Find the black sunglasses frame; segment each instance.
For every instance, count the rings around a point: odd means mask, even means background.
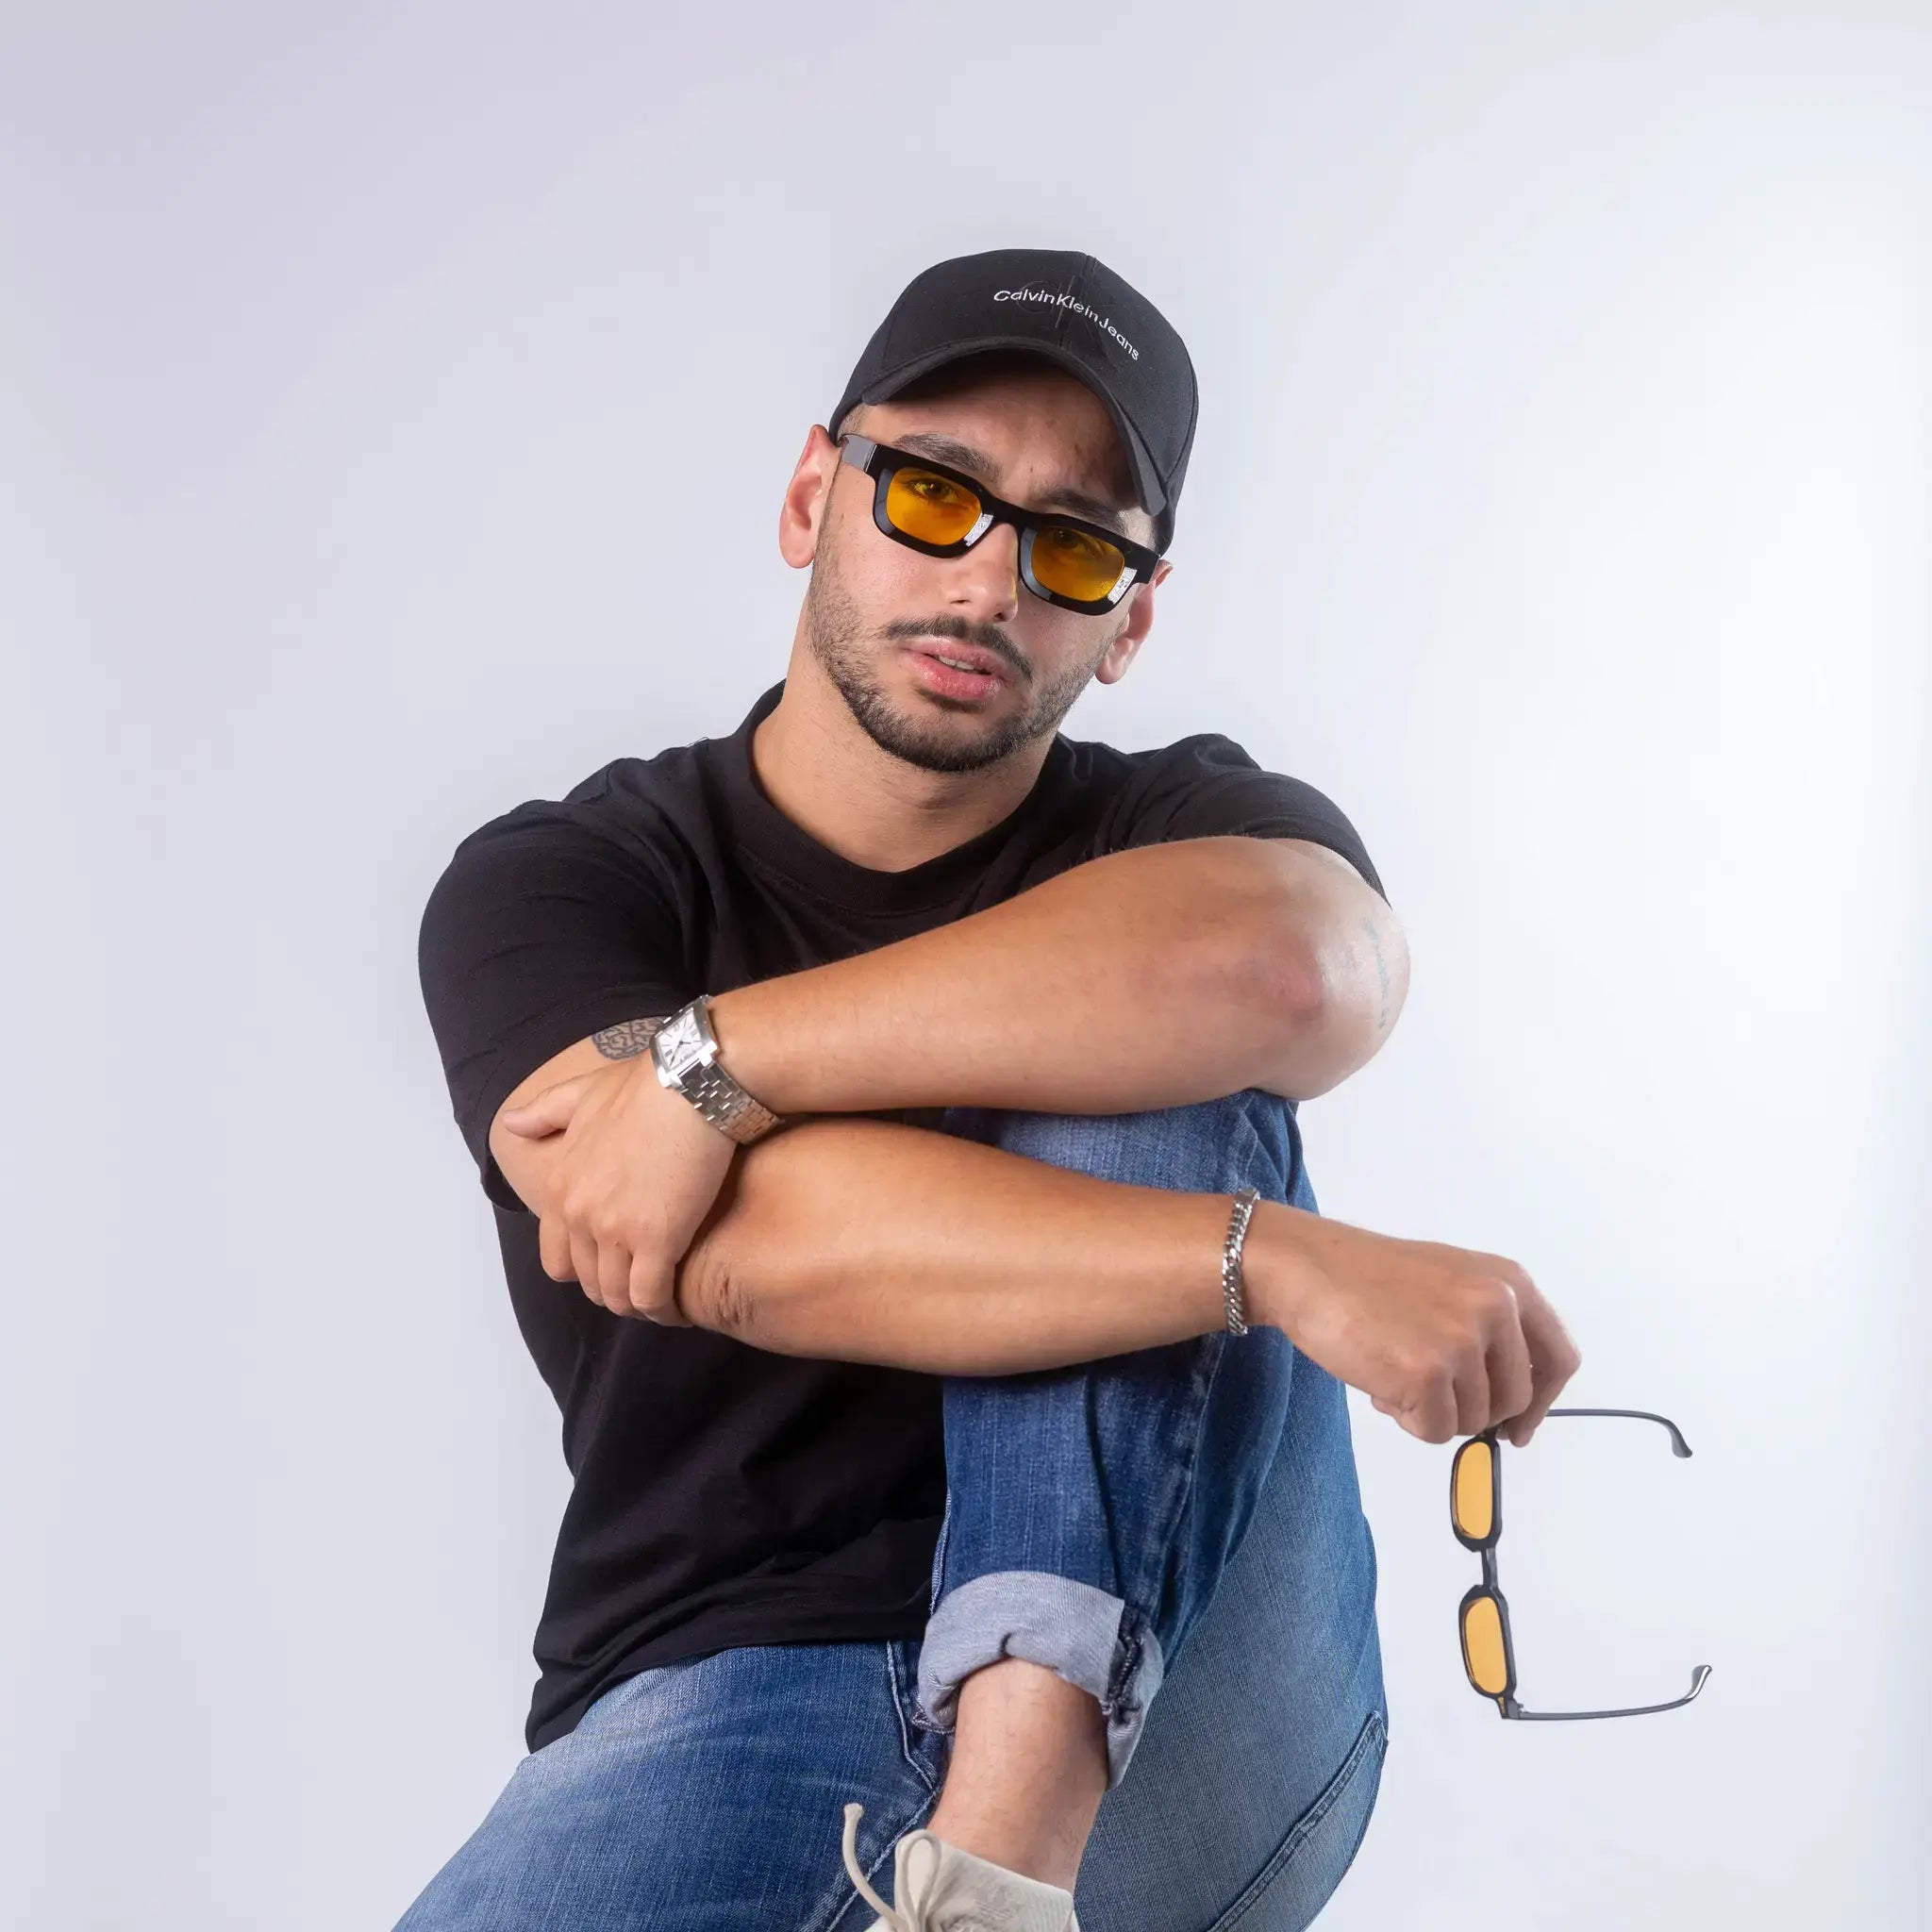
[[[1495,1702],[1503,1719],[1525,1721],[1574,1721],[1645,1714],[1679,1707],[1697,1696],[1712,1669],[1707,1663],[1695,1666],[1690,1690],[1677,1699],[1649,1706],[1608,1710],[1572,1712],[1537,1712],[1524,1709],[1516,1699],[1517,1674],[1507,1602],[1499,1587],[1495,1551],[1502,1528],[1500,1455],[1494,1427],[1480,1432],[1458,1446],[1450,1467],[1451,1527],[1458,1541],[1482,1558],[1482,1581],[1466,1592],[1457,1608],[1457,1628],[1466,1675],[1478,1693]],[[1488,1691],[1476,1681],[1467,1648],[1468,1611],[1473,1605],[1486,1599],[1494,1603],[1502,1636],[1506,1683],[1500,1694]],[[1491,1472],[1490,1525],[1487,1536],[1475,1539],[1463,1530],[1457,1519],[1457,1472],[1462,1458],[1477,1441],[1489,1444]],[[1591,1416],[1624,1417],[1657,1422],[1671,1433],[1673,1455],[1684,1459],[1692,1454],[1675,1424],[1652,1412],[1602,1408],[1551,1408],[1546,1418]]]
[[[1031,510],[997,498],[974,477],[924,456],[896,449],[852,432],[840,437],[841,460],[874,480],[873,518],[882,534],[923,554],[942,558],[958,558],[975,545],[999,523],[1011,524],[1018,533],[1020,575],[1028,591],[1054,606],[1085,614],[1102,615],[1114,610],[1136,585],[1150,580],[1160,554],[1133,542],[1115,530],[1070,515]],[[949,544],[935,544],[909,535],[892,525],[886,508],[892,477],[900,468],[919,469],[941,476],[970,491],[980,505],[980,516],[967,537]],[[1106,595],[1092,600],[1074,599],[1044,588],[1033,572],[1034,541],[1041,529],[1064,527],[1113,546],[1126,562],[1121,577]]]

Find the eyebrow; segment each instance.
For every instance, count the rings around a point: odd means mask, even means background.
[[[969,472],[975,472],[986,476],[997,476],[999,467],[982,452],[955,439],[937,432],[911,431],[892,439],[893,445]],[[1069,485],[1048,491],[1031,508],[1064,508],[1132,540],[1120,506]]]

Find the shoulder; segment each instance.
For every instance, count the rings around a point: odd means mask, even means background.
[[[626,756],[611,759],[558,795],[528,798],[490,818],[458,841],[451,863],[486,851],[571,849],[591,853],[606,847],[611,855],[636,854],[673,838],[678,822],[689,815],[699,796],[696,747],[683,744],[649,757]]]
[[[630,930],[659,930],[681,923],[703,870],[696,848],[703,808],[692,773],[692,747],[683,746],[652,758],[621,757],[598,768],[557,797],[529,797],[476,825],[458,841],[427,888],[419,922],[418,955],[422,974],[459,981],[494,951],[527,952],[535,939]]]
[[[1255,771],[1260,767],[1241,742],[1222,732],[1205,731],[1187,735],[1163,744],[1130,750],[1099,741],[1063,738],[1072,769],[1087,778],[1126,780],[1172,772]]]
[[[1242,743],[1223,731],[1191,733],[1158,746],[1131,752],[1088,741],[1071,744],[1075,765],[1108,792],[1101,827],[1103,851],[1201,836],[1234,835],[1295,839],[1324,846],[1344,858],[1386,899],[1380,879],[1354,824],[1330,795],[1307,779],[1262,765]]]

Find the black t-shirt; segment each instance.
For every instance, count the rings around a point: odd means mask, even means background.
[[[418,938],[421,982],[459,1127],[492,1204],[515,1319],[560,1409],[565,1457],[573,1476],[534,1649],[541,1669],[525,1735],[532,1751],[568,1732],[603,1690],[648,1666],[754,1642],[904,1639],[922,1635],[945,1489],[940,1378],[926,1373],[773,1354],[716,1333],[619,1318],[541,1271],[537,1219],[513,1194],[487,1145],[495,1109],[536,1067],[592,1031],[766,978],[841,958],[953,921],[1118,848],[1217,834],[1291,835],[1334,848],[1382,891],[1356,829],[1327,798],[1304,782],[1261,771],[1236,742],[1211,733],[1137,754],[1056,735],[1032,791],[1007,819],[947,852],[899,873],[862,868],[815,841],[765,797],[749,760],[752,731],[783,694],[783,681],[765,691],[732,735],[613,761],[558,800],[524,803],[463,839],[428,897]]]

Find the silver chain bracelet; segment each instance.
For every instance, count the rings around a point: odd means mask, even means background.
[[[1246,1186],[1236,1193],[1222,1257],[1222,1277],[1225,1301],[1228,1330],[1235,1335],[1246,1334],[1248,1325],[1243,1315],[1241,1256],[1253,1208],[1259,1197],[1257,1189]]]

